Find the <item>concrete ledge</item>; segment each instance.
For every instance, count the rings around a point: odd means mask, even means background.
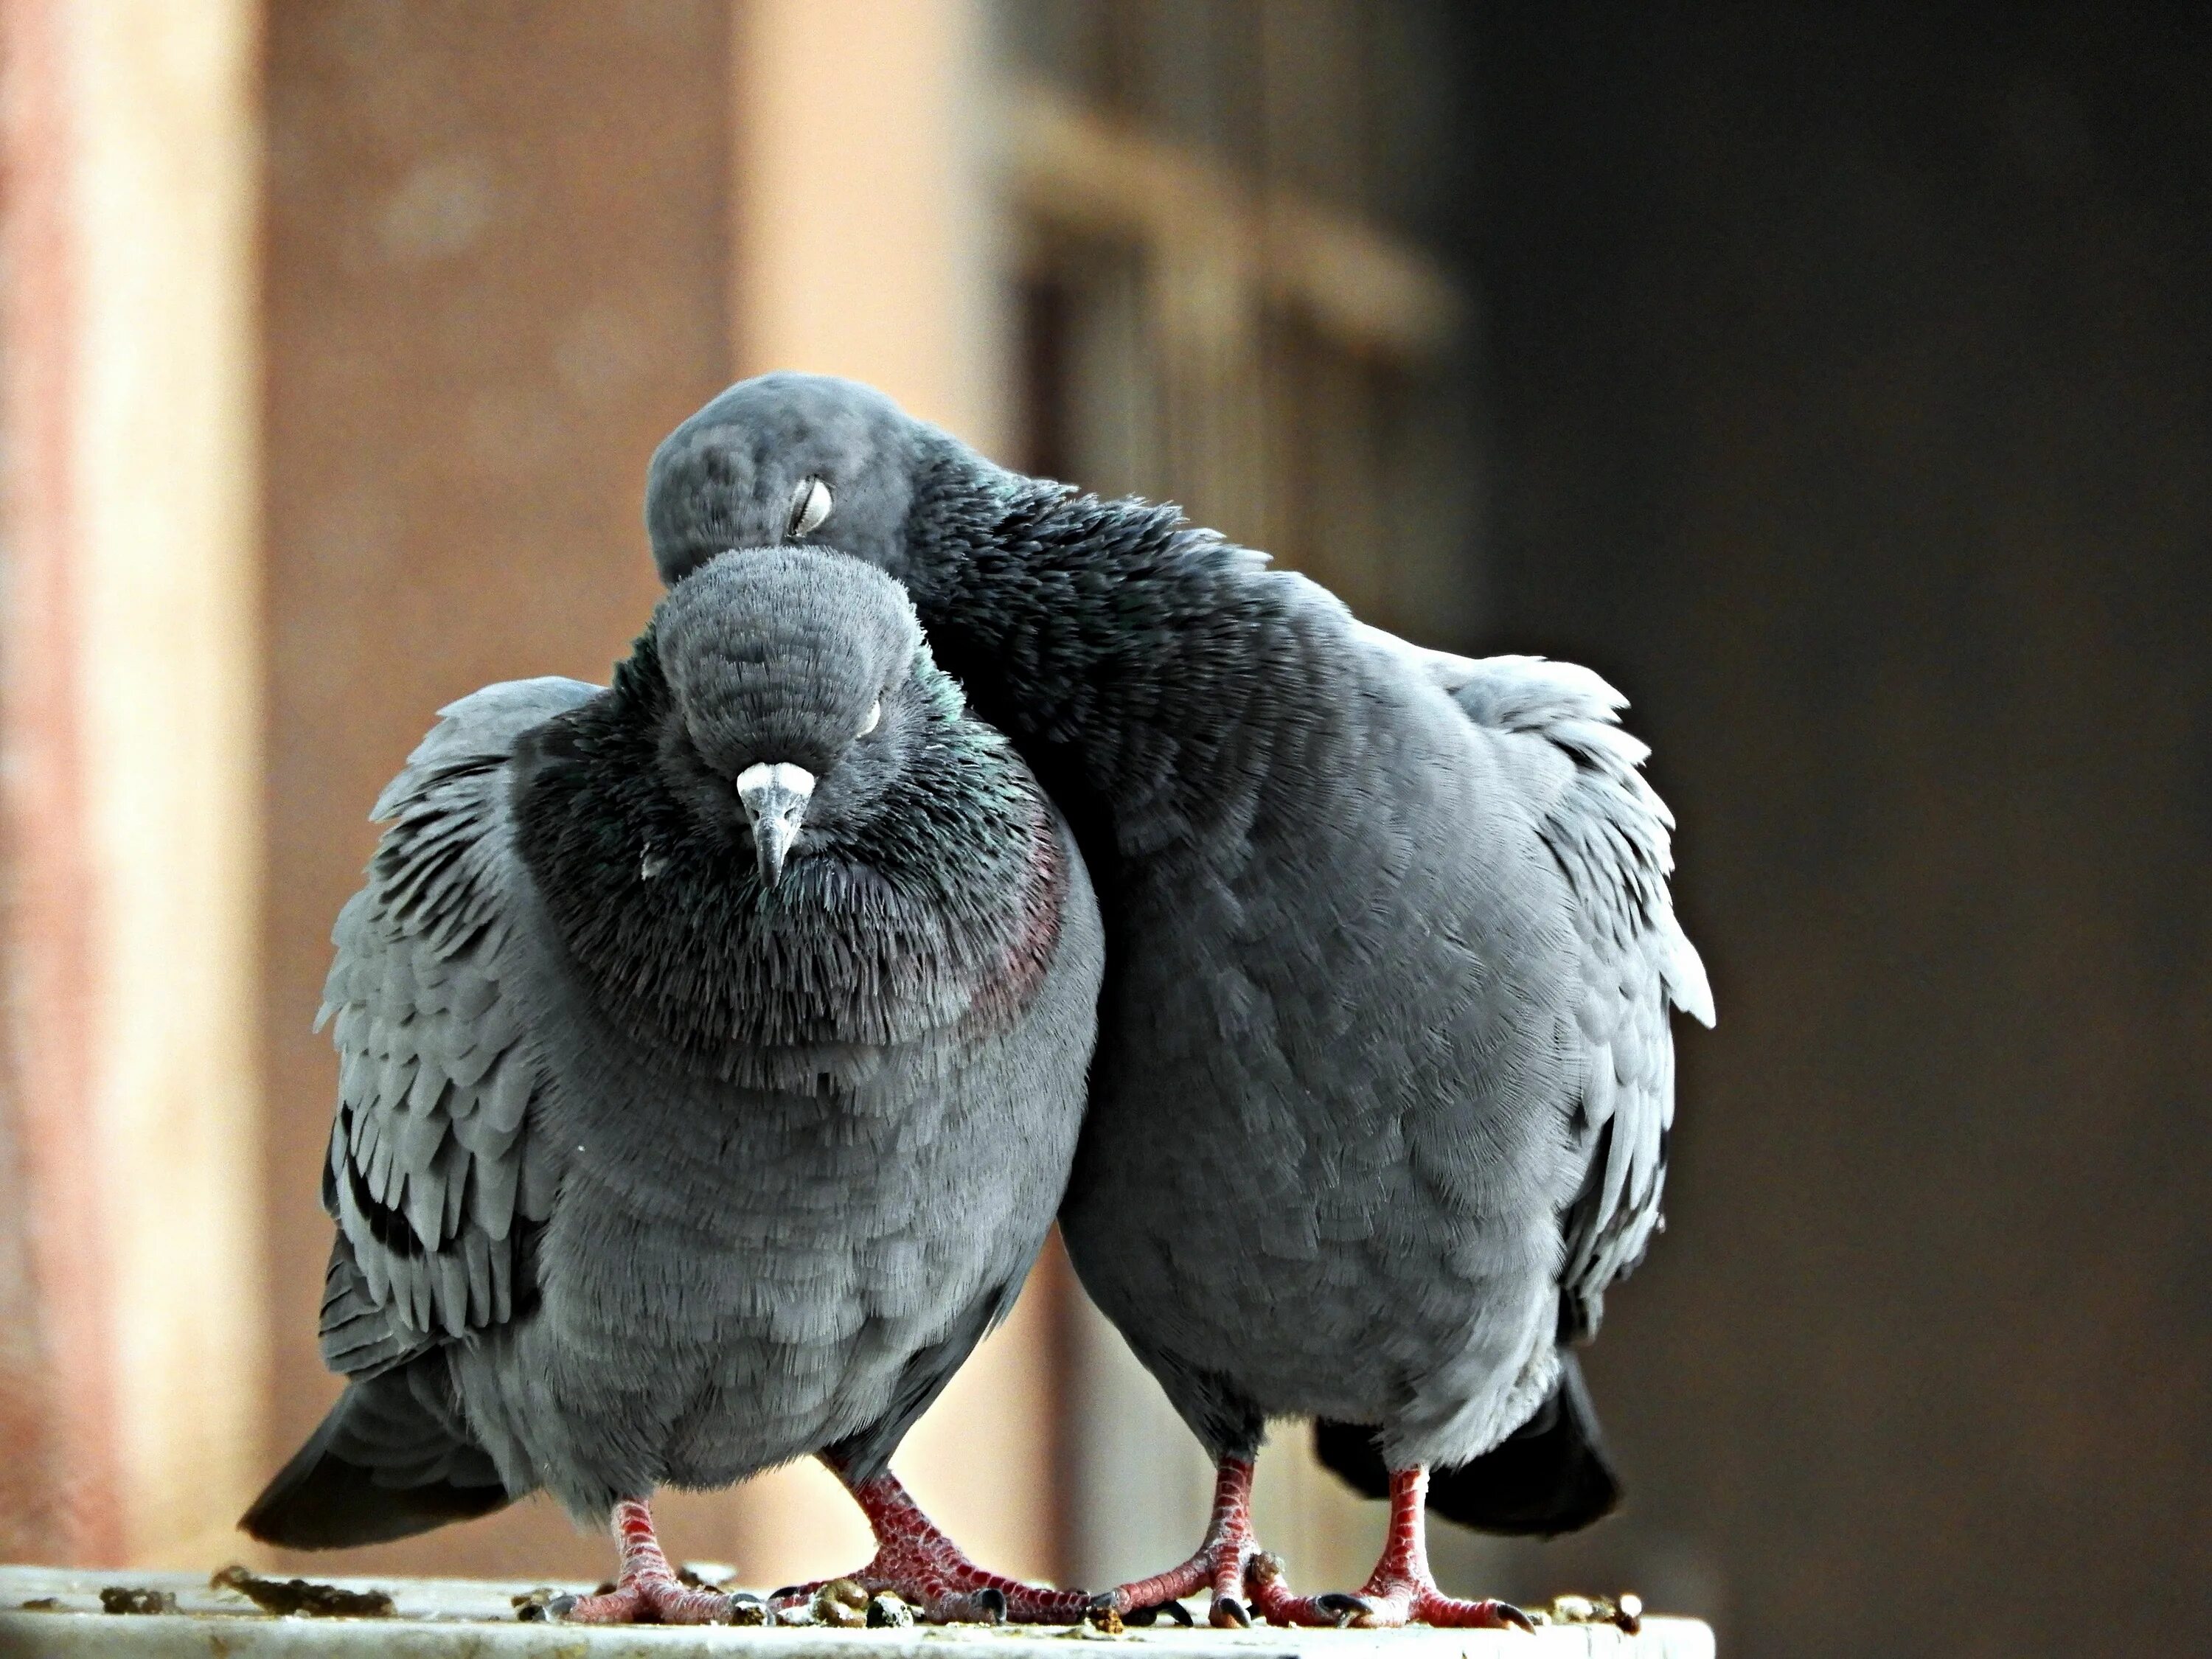
[[[948,1649],[967,1645],[982,1659],[1071,1659],[1072,1643],[1142,1649],[1129,1659],[1215,1659],[1320,1653],[1343,1659],[1386,1652],[1398,1659],[1714,1659],[1712,1632],[1696,1620],[1650,1617],[1634,1638],[1608,1625],[1548,1625],[1530,1636],[1517,1632],[1195,1630],[1158,1626],[1109,1637],[1085,1628],[924,1627],[879,1630],[805,1628],[595,1628],[518,1621],[513,1598],[547,1586],[443,1580],[328,1580],[344,1589],[388,1591],[398,1609],[394,1618],[273,1617],[234,1592],[215,1590],[198,1575],[0,1566],[0,1655],[9,1659],[81,1659],[112,1655],[132,1659],[297,1659],[303,1656],[394,1656],[396,1659],[508,1659],[509,1656],[562,1656],[563,1659],[685,1659],[693,1655],[774,1655],[778,1659],[951,1659]],[[117,1588],[164,1592],[174,1598],[177,1612],[129,1614],[103,1612],[100,1591]],[[554,1585],[583,1593],[592,1586]]]

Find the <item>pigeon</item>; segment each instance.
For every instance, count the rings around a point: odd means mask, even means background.
[[[1424,649],[1358,621],[1325,589],[1143,500],[1106,500],[1002,470],[866,386],[781,374],[738,383],[673,431],[651,461],[646,519],[665,580],[773,531],[869,560],[906,586],[945,668],[1024,754],[1070,821],[1103,899],[1109,960],[1090,1106],[1060,1224],[1077,1273],[1218,1465],[1207,1537],[1182,1566],[1108,1593],[1101,1606],[1133,1617],[1210,1589],[1213,1624],[1525,1626],[1517,1608],[1444,1595],[1426,1564],[1426,1507],[1493,1530],[1556,1534],[1597,1519],[1619,1495],[1572,1351],[1598,1330],[1607,1288],[1635,1265],[1656,1228],[1674,1091],[1670,1011],[1712,1021],[1708,978],[1671,905],[1671,816],[1640,775],[1646,749],[1618,725],[1623,698],[1589,670],[1526,656],[1476,659]],[[1358,1593],[1298,1596],[1252,1534],[1252,1462],[1272,1419],[1311,1419],[1323,1457],[1390,1505],[1387,1549]],[[787,502],[834,503],[801,527]]]
[[[337,1226],[320,1314],[322,1355],[347,1386],[329,1414],[240,1522],[264,1542],[315,1549],[404,1537],[547,1490],[582,1524],[611,1524],[622,1553],[616,1588],[554,1609],[582,1622],[759,1620],[760,1607],[678,1583],[655,1538],[648,1503],[659,1486],[715,1488],[806,1454],[823,1456],[868,1513],[880,1551],[854,1577],[942,1619],[1077,1613],[1080,1593],[1039,1591],[976,1569],[930,1523],[885,1467],[903,1434],[1017,1297],[1064,1193],[1085,1099],[1103,948],[1095,896],[1068,830],[1005,738],[977,720],[932,655],[900,585],[856,558],[792,547],[714,560],[666,596],[607,689],[558,678],[497,684],[450,705],[375,806],[385,828],[364,887],[341,911],[322,1018],[332,1021],[341,1078],[322,1196]]]

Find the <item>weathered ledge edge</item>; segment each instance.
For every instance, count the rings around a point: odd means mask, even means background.
[[[1340,1659],[1384,1650],[1399,1659],[1715,1659],[1712,1632],[1697,1620],[1651,1616],[1635,1638],[1608,1626],[1549,1626],[1531,1636],[1518,1632],[1209,1630],[1157,1626],[1111,1637],[1084,1628],[918,1627],[906,1630],[598,1628],[518,1622],[512,1598],[543,1588],[586,1589],[591,1587],[433,1579],[330,1579],[341,1588],[390,1591],[400,1609],[394,1619],[272,1618],[235,1595],[211,1590],[203,1574],[0,1566],[0,1656],[6,1659],[84,1659],[109,1654],[137,1659],[390,1655],[398,1659],[505,1659],[558,1655],[563,1659],[686,1659],[692,1655],[781,1655],[791,1659],[948,1659],[948,1647],[981,1649],[992,1659],[1071,1659],[1073,1644],[1142,1648],[1142,1659],[1190,1659],[1324,1654]],[[101,1611],[100,1590],[121,1586],[170,1592],[179,1610],[172,1614],[112,1614]],[[42,1610],[24,1611],[27,1601],[55,1603]]]

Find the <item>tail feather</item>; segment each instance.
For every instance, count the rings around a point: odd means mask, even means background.
[[[332,1548],[388,1541],[491,1512],[512,1501],[489,1456],[457,1431],[430,1395],[434,1381],[419,1364],[350,1382],[322,1423],[257,1499],[239,1523],[248,1534],[265,1543],[301,1549]]]
[[[1466,1464],[1432,1473],[1427,1503],[1431,1513],[1480,1531],[1504,1534],[1552,1536],[1580,1529],[1610,1514],[1620,1502],[1622,1488],[1605,1449],[1592,1403],[1575,1355],[1564,1355],[1559,1385],[1530,1419],[1500,1444]],[[1370,1428],[1322,1420],[1315,1426],[1315,1446],[1320,1461],[1365,1497],[1387,1498],[1389,1476]]]

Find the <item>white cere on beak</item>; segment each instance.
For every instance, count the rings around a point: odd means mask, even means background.
[[[811,477],[801,481],[793,492],[787,529],[787,538],[803,537],[812,532],[829,517],[834,505],[831,492],[819,477]]]
[[[810,799],[816,784],[815,775],[803,768],[787,763],[756,763],[739,774],[735,784],[740,798],[750,804],[752,798],[764,796],[772,791],[781,791],[795,796],[802,802]]]
[[[863,723],[855,734],[856,738],[866,736],[876,729],[880,721],[882,711],[880,700],[872,704]]]
[[[763,884],[773,887],[778,881],[787,856],[803,827],[805,811],[817,781],[814,774],[788,763],[757,763],[741,772],[736,781],[737,793],[750,823]]]

